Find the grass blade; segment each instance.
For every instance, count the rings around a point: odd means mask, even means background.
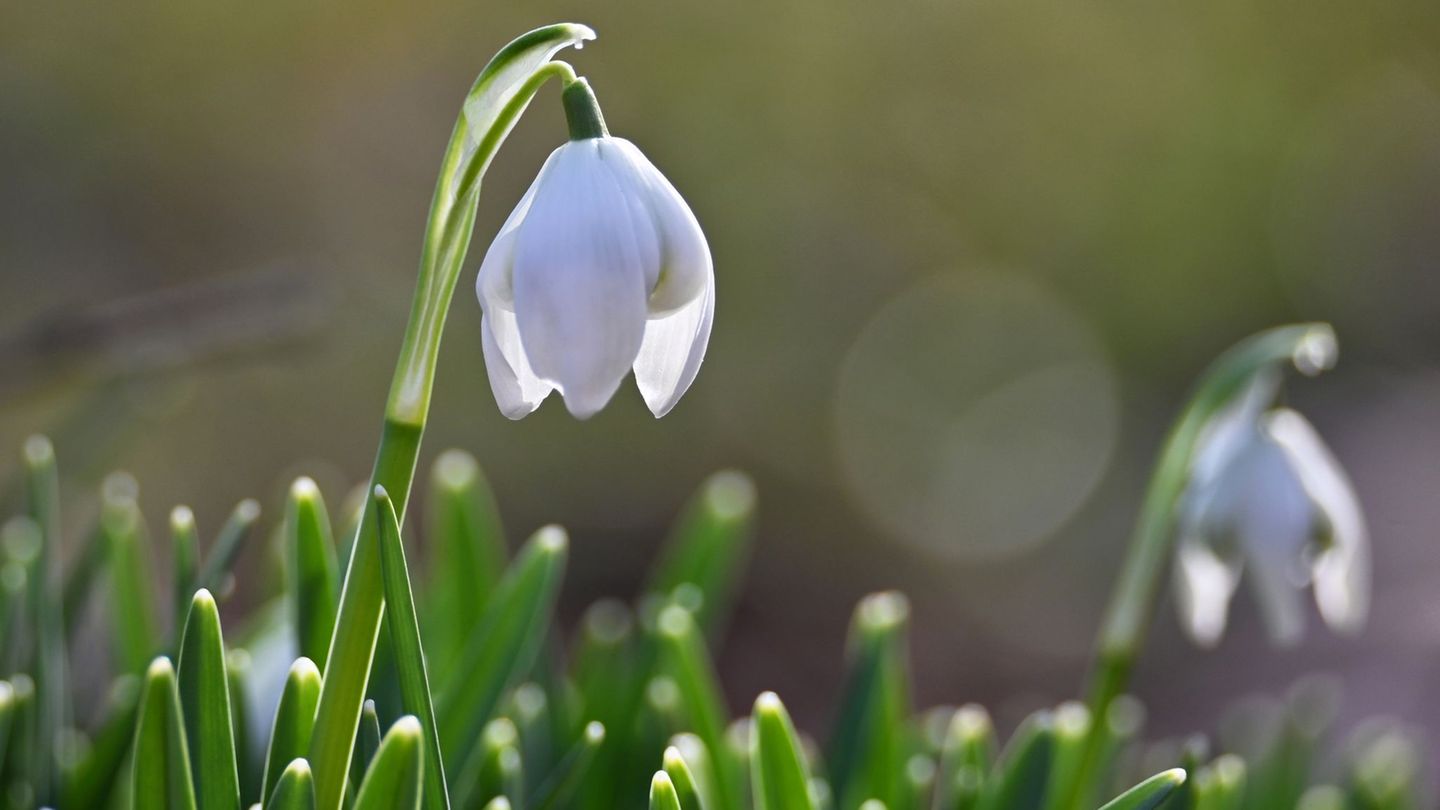
[[[23,454],[26,471],[29,514],[40,531],[40,543],[30,590],[30,607],[36,642],[34,674],[37,688],[34,771],[32,777],[38,804],[53,804],[58,793],[58,781],[55,768],[57,734],[68,723],[69,692],[65,666],[66,662],[62,591],[63,583],[60,570],[60,527],[59,482],[54,450],[49,440],[42,436],[33,436],[24,443]]]
[[[304,752],[309,750],[314,724],[315,712],[321,687],[321,675],[315,664],[308,658],[301,657],[293,663],[287,676],[276,712],[268,747],[261,792],[265,796],[271,795],[289,764],[302,757]]]
[[[485,604],[502,575],[506,561],[505,538],[495,499],[476,459],[461,450],[449,450],[439,455],[432,468],[426,508],[426,536],[430,543],[429,596],[423,605],[431,650],[446,653],[435,657],[432,669],[438,685],[446,682],[453,662],[453,651],[461,648],[464,632],[481,618]]]
[[[178,638],[183,620],[187,614],[191,600],[197,588],[199,549],[199,540],[193,512],[190,508],[182,505],[172,509],[170,516],[170,536],[172,545],[175,634]]]
[[[421,804],[423,759],[423,734],[419,721],[412,716],[405,716],[396,722],[384,736],[357,793],[354,810],[417,810]]]
[[[448,684],[436,702],[443,751],[455,762],[465,762],[472,742],[492,716],[506,688],[523,678],[534,664],[551,621],[569,544],[564,531],[555,526],[540,529],[524,546],[485,609],[483,619],[470,636],[457,668],[467,676]]]
[[[830,747],[830,773],[838,775],[835,785],[837,808],[852,810],[868,799],[879,799],[894,807],[906,807],[905,792],[906,737],[910,714],[907,656],[905,638],[909,609],[907,600],[897,592],[883,592],[865,597],[857,607],[851,627],[847,683],[841,700],[841,712]]]
[[[252,499],[245,499],[236,505],[220,532],[209,555],[205,560],[196,579],[198,587],[224,594],[225,579],[233,568],[235,560],[260,517],[260,507],[258,502]]]
[[[66,781],[62,793],[61,806],[83,808],[100,806],[104,797],[111,795],[122,772],[134,735],[141,685],[138,676],[126,675],[118,679],[111,689],[105,719],[93,736],[87,753]]]
[[[133,748],[133,766],[132,791],[134,808],[163,808],[167,810],[196,810],[196,802],[176,674],[168,658],[161,657],[154,660],[145,675]]]
[[[284,768],[274,788],[265,804],[266,810],[313,810],[315,800],[313,778],[308,762],[302,758],[295,758]]]
[[[229,681],[218,609],[209,590],[201,589],[194,595],[181,640],[177,678],[189,749],[197,803],[200,810],[237,810],[240,805],[239,777],[233,734]]]
[[[738,765],[730,753],[725,737],[728,714],[717,681],[707,648],[691,613],[678,605],[670,605],[661,610],[656,625],[661,647],[662,666],[678,688],[683,706],[691,727],[710,753],[715,779],[714,789],[717,810],[727,810],[740,807],[743,781]]]
[[[656,772],[652,780],[649,797],[649,810],[682,810],[678,795],[670,778],[664,770]]]
[[[603,724],[593,721],[586,724],[580,738],[536,791],[532,805],[538,810],[554,810],[568,805],[589,773],[606,738],[606,730]]]
[[[666,748],[662,757],[662,770],[669,776],[677,794],[681,810],[705,810],[706,805],[695,777],[679,749],[673,745]]]
[[[1170,795],[1186,781],[1186,771],[1177,768],[1163,772],[1151,777],[1103,806],[1100,810],[1154,810],[1162,805]]]
[[[237,648],[228,651],[226,655],[226,667],[231,705],[232,726],[237,768],[240,781],[242,806],[261,801],[264,794],[260,792],[263,779],[263,753],[257,750],[258,741],[251,731],[250,693],[249,682],[251,677],[252,659],[246,650]]]
[[[102,487],[102,530],[105,534],[108,564],[111,574],[113,606],[112,615],[115,625],[119,669],[123,673],[143,672],[157,648],[153,616],[149,596],[153,591],[148,577],[149,567],[145,548],[143,522],[137,501],[138,487],[133,478],[123,472],[108,476]]]
[[[293,483],[288,495],[284,525],[289,591],[300,655],[314,662],[324,662],[333,632],[338,600],[339,578],[329,516],[320,491],[312,479],[302,476]]]
[[[449,810],[449,800],[424,655],[400,530],[391,500],[382,486],[376,486],[374,510],[378,521],[378,535],[388,628],[392,639],[402,700],[405,711],[417,718],[423,730],[428,765],[425,769],[425,805],[433,810]]]
[[[1030,715],[1015,732],[994,772],[981,804],[983,810],[1039,810],[1045,797],[1054,750],[1054,720],[1051,711],[1041,711]]]
[[[349,767],[350,783],[353,790],[358,790],[370,765],[378,751],[381,741],[381,733],[376,708],[373,700],[367,700],[363,705],[358,729],[356,750]]]
[[[647,593],[664,597],[685,583],[700,589],[701,601],[695,612],[697,621],[712,638],[727,615],[740,570],[748,551],[754,520],[756,497],[754,484],[748,476],[736,471],[722,471],[707,479],[682,514],[647,586]]]
[[[1059,706],[1054,713],[1053,736],[1053,750],[1044,807],[1050,810],[1065,810],[1070,797],[1067,793],[1073,786],[1081,784],[1086,780],[1080,770],[1084,765],[1087,744],[1090,737],[1091,718],[1085,705],[1077,701],[1070,701]],[[1188,808],[1176,807],[1171,810],[1191,810]]]
[[[1199,770],[1190,781],[1194,783],[1195,810],[1240,810],[1245,797],[1246,765],[1239,756],[1227,754],[1217,758],[1209,765]],[[1296,806],[1303,808],[1308,807],[1303,796]]]
[[[955,711],[947,728],[941,747],[934,794],[933,810],[957,810],[970,807],[976,801],[983,786],[984,778],[993,765],[996,746],[993,724],[987,711],[979,705],[969,704]]]
[[[752,715],[753,725],[753,738],[751,764],[755,810],[815,810],[809,791],[810,777],[798,736],[791,720],[779,698],[772,692],[765,692],[757,698]]]

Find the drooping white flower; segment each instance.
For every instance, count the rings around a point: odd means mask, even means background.
[[[1287,408],[1271,407],[1279,382],[1278,372],[1261,374],[1237,400],[1209,423],[1197,446],[1180,509],[1176,575],[1182,624],[1198,644],[1216,644],[1225,627],[1230,601],[1244,572],[1248,574],[1269,632],[1276,643],[1293,644],[1303,635],[1304,621],[1300,589],[1312,585],[1323,620],[1337,632],[1356,632],[1363,624],[1368,610],[1370,577],[1368,535],[1356,495],[1338,462],[1303,415]]]
[[[499,408],[514,420],[533,412],[552,390],[560,391],[571,414],[583,420],[603,408],[632,368],[642,397],[657,418],[668,412],[693,382],[708,344],[714,312],[714,279],[710,251],[695,216],[671,184],[631,142],[607,135],[596,107],[591,121],[571,119],[572,140],[554,151],[491,245],[477,277],[477,292],[483,312],[483,345],[489,379]],[[571,95],[583,92],[594,105],[588,86],[581,79],[566,88],[567,113],[572,113]]]

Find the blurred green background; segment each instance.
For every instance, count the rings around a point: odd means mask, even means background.
[[[1,488],[28,432],[53,433],[78,527],[103,473],[119,467],[138,475],[153,530],[173,503],[190,503],[208,534],[241,496],[259,496],[272,520],[294,475],[317,477],[334,507],[368,471],[440,155],[467,86],[492,53],[518,32],[563,18],[593,24],[601,38],[568,58],[594,83],[614,132],[637,142],[687,197],[712,242],[719,288],[715,334],[698,382],[672,415],[656,423],[629,384],[594,421],[575,423],[555,401],[518,424],[499,415],[485,381],[471,275],[456,295],[423,464],[449,445],[474,451],[494,483],[513,540],[548,521],[566,524],[576,540],[562,610],[570,622],[597,595],[630,595],[682,499],[710,470],[733,465],[755,474],[762,502],[758,546],[720,666],[737,705],[773,687],[811,729],[828,725],[851,606],[862,593],[896,586],[911,595],[919,702],[984,700],[1002,719],[1075,691],[1160,436],[1205,362],[1239,337],[1281,321],[1331,319],[1342,337],[1340,369],[1290,390],[1349,468],[1371,519],[1377,576],[1372,624],[1361,640],[1334,639],[1314,621],[1300,650],[1270,652],[1245,594],[1218,652],[1190,648],[1165,606],[1137,679],[1157,733],[1213,729],[1221,707],[1249,691],[1277,692],[1311,669],[1343,677],[1346,717],[1388,713],[1440,732],[1440,28],[1434,0],[1368,3],[1210,2],[585,3],[57,3],[0,6],[0,395]],[[499,156],[483,193],[471,266],[564,131],[554,88],[547,88]],[[227,612],[238,614],[281,587],[272,555],[255,543]]]

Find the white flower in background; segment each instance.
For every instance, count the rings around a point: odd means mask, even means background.
[[[1340,466],[1308,421],[1290,408],[1271,408],[1279,383],[1278,371],[1260,375],[1240,397],[1211,421],[1197,445],[1180,511],[1176,571],[1182,624],[1198,644],[1216,644],[1225,627],[1229,604],[1243,572],[1247,573],[1269,632],[1276,643],[1293,644],[1301,638],[1305,622],[1301,588],[1311,585],[1323,620],[1337,632],[1356,632],[1363,625],[1368,609],[1370,577],[1368,535],[1355,493]]]
[[[560,391],[571,414],[583,420],[603,408],[632,368],[639,390],[656,418],[668,412],[693,382],[707,347],[714,312],[714,280],[710,251],[695,216],[670,183],[630,141],[608,136],[588,86],[582,78],[564,90],[573,139],[553,152],[490,246],[477,278],[487,373],[499,408],[514,420],[533,412],[552,390]]]

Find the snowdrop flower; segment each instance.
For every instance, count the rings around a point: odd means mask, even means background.
[[[630,141],[609,136],[587,81],[578,78],[562,92],[572,140],[554,151],[491,245],[481,265],[476,287],[482,309],[483,346],[489,380],[501,412],[514,420],[531,413],[553,389],[560,392],[570,413],[583,420],[604,407],[632,368],[640,392],[656,418],[668,412],[693,382],[707,347],[714,312],[714,281],[710,251],[693,213],[671,184]]]
[[[1217,642],[1225,626],[1229,605],[1243,571],[1247,572],[1268,630],[1277,644],[1294,644],[1303,634],[1304,620],[1300,589],[1312,584],[1322,619],[1337,632],[1356,632],[1364,624],[1369,602],[1369,553],[1366,527],[1354,491],[1339,464],[1307,420],[1291,409],[1271,407],[1280,382],[1278,370],[1260,374],[1243,394],[1209,423],[1196,448],[1187,487],[1181,501],[1176,571],[1182,624],[1197,643],[1208,646]]]

